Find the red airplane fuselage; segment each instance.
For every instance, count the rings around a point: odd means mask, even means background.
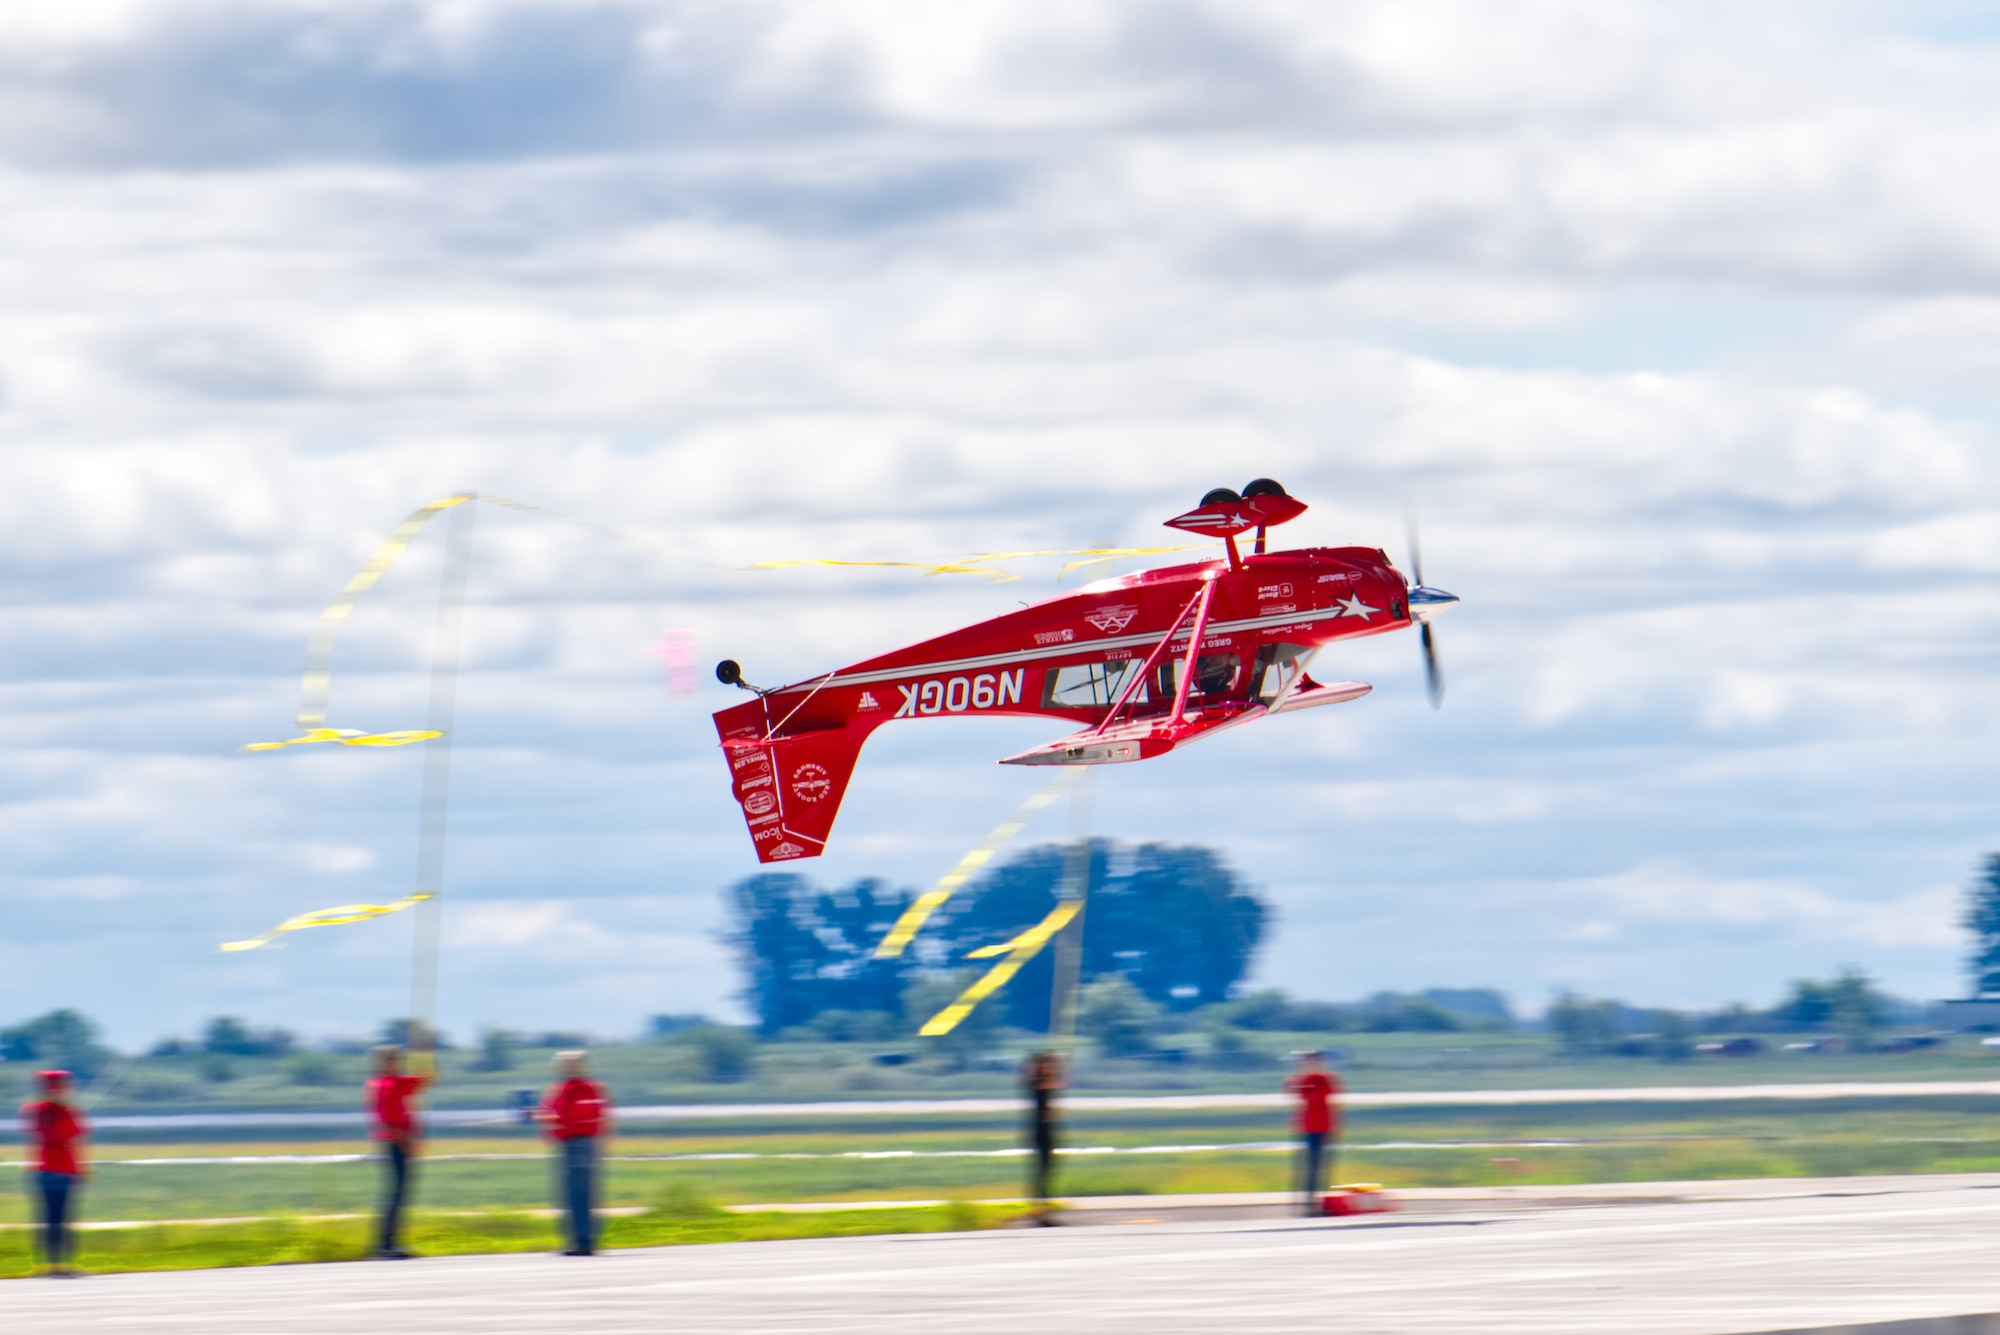
[[[735,787],[761,863],[817,856],[823,851],[860,748],[875,729],[887,723],[965,715],[1035,715],[1067,720],[1082,731],[1003,760],[1003,764],[1104,764],[1150,759],[1197,737],[1271,714],[1358,698],[1372,688],[1359,682],[1318,684],[1304,670],[1315,651],[1334,641],[1379,634],[1412,624],[1411,586],[1378,548],[1312,548],[1238,557],[1230,557],[1118,577],[799,683],[778,688],[714,715]]]

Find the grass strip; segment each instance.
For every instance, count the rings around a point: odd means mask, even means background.
[[[79,1233],[77,1264],[92,1274],[366,1260],[374,1227],[371,1220],[278,1216],[249,1222],[218,1224],[162,1224]],[[908,1233],[961,1232],[1000,1227],[1021,1216],[1022,1208],[955,1200],[944,1205],[803,1213],[726,1211],[705,1198],[673,1188],[643,1214],[604,1219],[602,1247],[620,1248]],[[406,1227],[405,1246],[422,1256],[547,1252],[561,1249],[560,1221],[526,1212],[496,1211],[476,1215],[415,1212]],[[0,1237],[0,1278],[23,1278],[37,1272],[32,1232],[11,1229]]]

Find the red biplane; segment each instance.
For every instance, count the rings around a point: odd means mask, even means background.
[[[1077,733],[1005,758],[1001,764],[1092,765],[1145,760],[1215,732],[1271,715],[1356,699],[1373,689],[1363,682],[1318,683],[1306,671],[1314,655],[1328,643],[1419,625],[1433,706],[1442,693],[1429,622],[1458,601],[1453,595],[1405,579],[1378,548],[1347,547],[1265,552],[1265,529],[1298,517],[1307,507],[1267,478],[1236,491],[1209,491],[1199,507],[1167,522],[1170,527],[1223,539],[1226,557],[1114,578],[803,682],[771,689],[750,686],[733,660],[717,665],[718,679],[754,692],[758,698],[716,713],[715,722],[760,863],[821,855],[861,748],[877,726],[896,720],[971,714],[1041,715],[1084,725]],[[1237,537],[1255,531],[1251,553],[1239,552]]]

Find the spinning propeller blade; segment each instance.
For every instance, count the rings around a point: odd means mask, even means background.
[[[1431,626],[1427,623],[1420,626],[1420,639],[1425,665],[1428,696],[1433,709],[1441,708],[1444,692],[1444,685]]]
[[[1406,535],[1411,557],[1412,584],[1409,597],[1409,611],[1411,618],[1419,623],[1420,643],[1424,661],[1428,696],[1433,709],[1441,708],[1444,694],[1444,683],[1433,631],[1430,621],[1459,600],[1453,595],[1429,588],[1424,582],[1419,529],[1414,509],[1406,513]]]

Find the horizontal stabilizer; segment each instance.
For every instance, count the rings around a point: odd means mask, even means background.
[[[1213,501],[1165,522],[1166,526],[1215,537],[1229,537],[1254,529],[1285,523],[1303,513],[1308,507],[1303,503],[1282,494],[1263,494],[1246,497],[1235,497]]]

